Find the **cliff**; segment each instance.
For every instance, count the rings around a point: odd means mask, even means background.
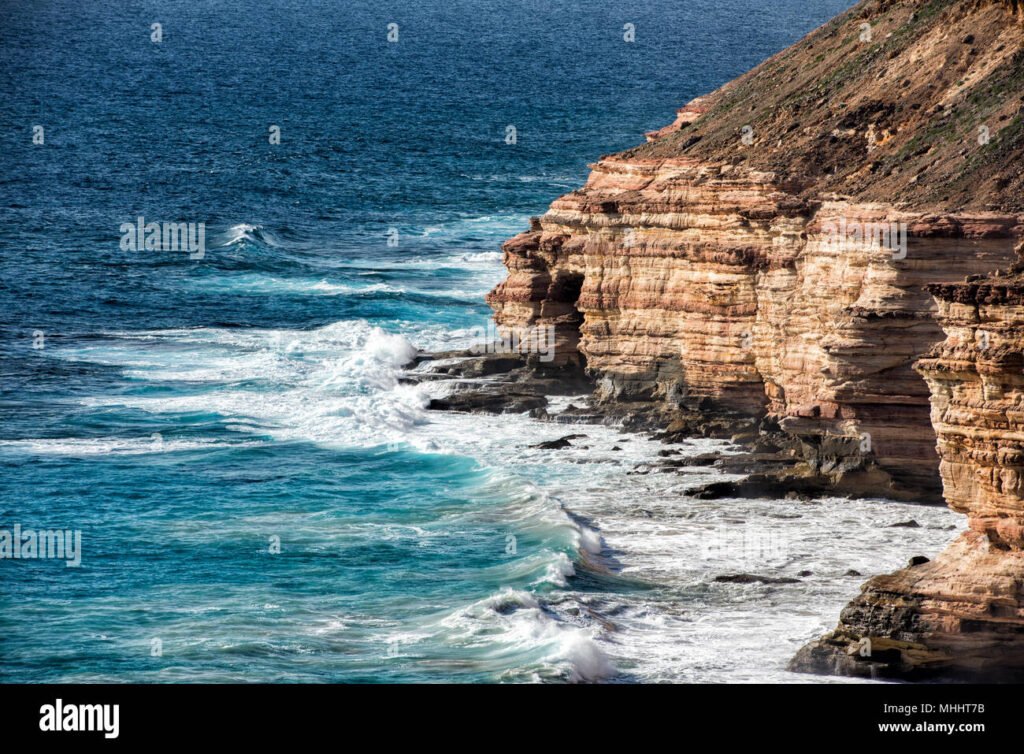
[[[1024,400],[1024,276],[1012,275],[959,284],[930,286],[939,306],[939,319],[948,337],[916,364],[932,393],[932,420],[936,430],[944,492],[951,508],[967,516],[969,529],[935,559],[867,582],[860,596],[843,611],[837,630],[801,651],[791,666],[796,670],[882,677],[911,677],[937,674],[1019,681],[1024,680]]]
[[[1016,676],[1023,666],[1022,619],[1022,395],[1021,285],[1011,276],[978,283],[978,277],[1016,264],[1024,221],[1024,11],[1018,0],[867,0],[745,75],[683,107],[673,124],[647,134],[648,144],[597,161],[584,187],[565,196],[504,247],[508,278],[487,297],[500,327],[511,330],[549,324],[556,331],[556,367],[585,368],[597,383],[596,398],[606,406],[645,410],[670,428],[692,429],[687,416],[756,417],[759,434],[739,437],[785,451],[796,461],[787,478],[814,479],[836,492],[932,501],[942,488],[952,508],[967,515],[971,528],[937,559],[873,580],[843,613],[838,631],[803,650],[792,665],[797,670],[903,676],[935,672]]]
[[[647,135],[650,143],[598,161],[584,187],[555,201],[529,230],[504,245],[509,276],[488,298],[500,327],[555,326],[558,364],[583,363],[598,381],[598,399],[607,402],[654,402],[669,423],[676,409],[763,416],[763,428],[804,462],[800,473],[818,475],[843,492],[938,500],[939,478],[925,382],[912,370],[913,361],[942,337],[926,285],[1002,268],[1014,262],[1014,246],[1024,229],[1024,132],[1020,83],[1024,80],[1024,25],[1014,2],[865,2],[737,80],[683,108],[674,125]]]

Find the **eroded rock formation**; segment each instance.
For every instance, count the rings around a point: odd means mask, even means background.
[[[606,400],[650,400],[764,414],[776,420],[817,468],[830,471],[829,463],[862,472],[859,482],[887,494],[938,491],[937,460],[928,415],[927,387],[911,369],[912,361],[941,337],[924,284],[1003,267],[1013,261],[1013,238],[1024,220],[1014,215],[986,214],[941,215],[897,210],[888,205],[837,200],[808,201],[778,185],[776,176],[739,167],[684,159],[647,160],[608,158],[595,165],[585,188],[557,200],[532,230],[505,244],[509,277],[489,298],[501,327],[555,326],[558,360],[582,359],[599,380],[599,396]],[[835,242],[835,233],[844,226],[905,228],[906,248],[893,239],[887,248],[871,240]]]
[[[648,134],[649,144],[599,160],[584,187],[557,200],[530,230],[505,244],[509,278],[489,296],[499,325],[510,329],[553,324],[559,362],[584,362],[599,381],[602,400],[660,400],[668,410],[676,405],[764,415],[807,463],[806,472],[828,476],[842,491],[937,499],[939,484],[926,388],[910,364],[941,337],[925,285],[1003,268],[1014,261],[1013,245],[1024,229],[1023,25],[1013,2],[865,2],[734,82],[683,107],[673,125]],[[881,241],[874,231],[893,227],[893,237]]]
[[[796,670],[856,675],[909,677],[937,674],[1024,681],[1024,369],[1024,277],[1014,275],[959,284],[932,286],[947,339],[918,362],[917,368],[930,386],[945,496],[952,508],[967,516],[969,529],[934,560],[870,580],[861,595],[842,612],[839,627],[831,634],[802,650],[791,666]]]
[[[504,245],[509,277],[488,296],[499,326],[511,329],[550,324],[557,331],[557,364],[584,365],[597,381],[600,401],[655,406],[668,424],[676,413],[754,415],[773,443],[803,460],[799,474],[825,480],[838,492],[936,500],[940,487],[937,429],[949,503],[970,516],[972,529],[938,560],[870,583],[862,597],[845,612],[837,645],[803,652],[802,666],[835,672],[852,638],[875,637],[875,667],[899,673],[930,665],[950,666],[950,657],[984,657],[1019,624],[1017,464],[1011,428],[981,441],[986,421],[1011,427],[1017,394],[1007,371],[992,361],[1003,340],[978,362],[939,355],[920,362],[928,383],[912,369],[915,361],[944,338],[936,314],[963,350],[960,316],[945,291],[966,291],[956,281],[1011,266],[1024,226],[1024,16],[1016,0],[867,0],[742,77],[682,108],[674,124],[647,134],[649,143],[596,162],[584,187],[555,201],[530,229]],[[967,393],[976,389],[1002,390],[968,409]],[[990,371],[1000,387],[983,387]]]

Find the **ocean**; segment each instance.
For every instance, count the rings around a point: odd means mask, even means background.
[[[467,347],[491,315],[482,296],[504,277],[499,247],[560,195],[583,184],[590,160],[642,142],[644,132],[670,123],[678,106],[742,73],[847,7],[848,0],[695,2],[344,2],[53,1],[0,5],[0,181],[0,529],[80,531],[80,565],[42,558],[0,560],[0,680],[10,682],[716,682],[811,680],[785,673],[785,663],[802,643],[823,633],[866,577],[899,567],[908,552],[936,553],[961,527],[952,512],[882,501],[694,500],[684,490],[726,476],[707,466],[660,474],[653,465],[664,445],[613,426],[570,427],[528,419],[428,412],[432,386],[404,383],[403,367],[416,351]],[[202,252],[126,246],[124,228],[141,224],[190,223],[204,231]],[[718,584],[716,576],[743,572],[792,577],[810,570],[794,584]],[[531,447],[574,431],[587,437],[557,452]],[[729,443],[694,439],[681,451],[732,453]],[[922,528],[884,528],[913,517]]]

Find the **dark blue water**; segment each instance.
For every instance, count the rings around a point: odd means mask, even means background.
[[[502,278],[499,244],[585,178],[588,161],[642,141],[642,132],[670,123],[680,105],[743,72],[843,9],[848,1],[459,2],[4,2],[0,4],[0,350],[0,526],[81,530],[83,562],[75,569],[54,560],[0,560],[0,679],[11,681],[251,681],[635,679],[643,673],[609,663],[597,642],[603,624],[577,602],[648,588],[605,574],[598,536],[566,510],[559,491],[586,469],[515,464],[530,422],[428,416],[423,391],[397,383],[399,368],[415,348],[459,347],[489,316],[482,294]],[[145,221],[206,223],[206,254],[122,250],[120,225]],[[636,24],[636,43],[623,42],[623,24]],[[387,42],[388,23],[398,23],[398,42]],[[162,42],[151,41],[153,23],[162,23]],[[517,144],[504,141],[509,124],[517,129]],[[280,127],[280,144],[268,140],[270,126]]]

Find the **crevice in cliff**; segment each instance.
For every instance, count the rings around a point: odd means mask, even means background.
[[[580,347],[584,315],[579,306],[579,300],[584,284],[584,274],[572,271],[558,271],[554,275],[546,296],[542,316],[554,329],[555,340],[557,347],[566,351],[559,360],[562,363],[570,363],[581,368],[586,368],[586,356]]]

